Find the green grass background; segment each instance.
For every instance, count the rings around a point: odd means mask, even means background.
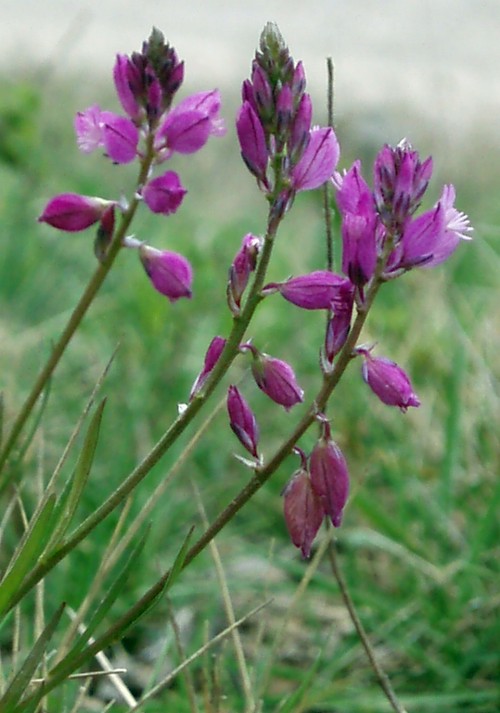
[[[378,342],[377,353],[395,359],[410,372],[423,406],[404,415],[379,403],[362,382],[354,361],[330,404],[334,433],[349,462],[353,490],[338,537],[343,568],[356,605],[398,694],[410,711],[467,711],[495,713],[500,707],[499,543],[500,539],[499,418],[499,177],[479,138],[463,147],[463,160],[442,153],[430,132],[419,149],[433,152],[438,174],[429,191],[432,204],[444,179],[458,185],[458,207],[468,212],[476,230],[473,243],[462,244],[447,264],[431,271],[419,270],[384,287],[369,320],[364,342]],[[227,110],[228,136],[211,142],[199,155],[172,160],[189,192],[180,213],[167,219],[140,211],[133,229],[136,236],[158,247],[182,251],[195,268],[194,299],[171,305],[151,289],[134,252],[124,251],[56,373],[41,430],[26,458],[23,490],[28,503],[38,469],[48,477],[97,378],[117,343],[121,346],[104,388],[108,400],[97,458],[80,516],[95,509],[164,432],[186,398],[211,337],[229,331],[231,319],[224,300],[227,269],[245,232],[263,233],[267,206],[238,158],[231,106]],[[45,203],[54,193],[72,191],[111,198],[131,190],[134,168],[112,166],[98,155],[84,156],[77,151],[71,127],[74,112],[95,100],[74,87],[46,79],[4,81],[0,89],[0,369],[7,419],[13,416],[94,268],[91,231],[67,235],[35,222]],[[291,457],[218,539],[238,616],[272,595],[275,602],[242,632],[256,692],[266,676],[271,680],[263,696],[263,711],[286,710],[314,713],[368,713],[388,710],[346,615],[325,561],[290,619],[283,645],[271,656],[271,642],[307,566],[289,542],[283,522],[280,492],[298,463]],[[209,519],[245,484],[248,474],[232,453],[242,451],[230,431],[223,407],[155,508],[146,551],[114,613],[128,607],[171,562],[191,524],[202,530],[189,481],[197,482]],[[319,383],[318,358],[325,316],[303,312],[273,297],[263,304],[249,333],[259,347],[292,363],[309,399]],[[280,233],[270,280],[321,268],[325,262],[321,197],[300,194]],[[205,552],[183,575],[171,594],[173,610],[190,614],[188,654],[225,624],[211,557]],[[49,610],[63,600],[76,608],[96,570],[117,516],[113,516],[46,580],[46,599]],[[230,382],[238,382],[259,417],[263,454],[270,454],[306,406],[285,413],[254,388],[243,359],[231,371]],[[200,691],[210,671],[225,697],[213,710],[242,711],[240,686],[230,645],[219,646],[215,657],[193,667]],[[153,487],[165,477],[200,423],[200,419],[152,472],[135,494],[130,515],[139,512]],[[159,632],[169,632],[166,604],[161,604],[130,633],[125,645],[133,655]],[[378,150],[344,118],[337,131],[344,150],[341,166],[348,166],[360,144],[367,163]],[[146,711],[189,710],[181,680]],[[98,88],[102,104],[116,109],[116,101]],[[57,709],[69,705],[73,690],[69,684]],[[300,443],[306,450],[313,445],[313,433]],[[0,643],[8,649],[8,626]],[[224,399],[222,387],[212,403]]]

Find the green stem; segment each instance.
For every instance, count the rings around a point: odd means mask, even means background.
[[[356,609],[349,592],[338,562],[337,551],[334,539],[330,537],[328,552],[331,568],[338,585],[343,601],[372,668],[378,681],[378,682],[395,713],[407,713],[406,710],[399,701],[394,691],[387,675],[381,666],[362,623],[357,613]]]
[[[269,263],[276,234],[280,222],[272,219],[272,205],[269,214],[268,228],[261,257],[242,314],[234,319],[232,329],[223,352],[199,393],[195,395],[186,408],[178,417],[151,450],[107,500],[79,526],[59,548],[46,557],[41,559],[9,603],[9,609],[16,605],[35,584],[73,549],[101,522],[122,503],[160,460],[171,446],[190,424],[221,380],[239,352],[239,347],[249,323],[258,305],[262,299],[260,292],[264,283],[267,269]]]
[[[128,208],[124,213],[103,262],[97,267],[79,301],[73,311],[62,333],[54,347],[45,365],[39,374],[29,394],[20,410],[0,453],[0,473],[6,463],[37,401],[55,370],[66,349],[113,265],[122,246],[122,241],[130,226],[138,206],[139,200],[134,196]],[[139,186],[145,182],[154,156],[153,149],[153,134],[148,136],[146,154],[142,162],[137,184]],[[0,490],[4,487],[8,480],[6,473],[0,484]]]

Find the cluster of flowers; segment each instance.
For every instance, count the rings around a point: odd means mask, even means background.
[[[117,55],[113,71],[114,83],[118,97],[126,116],[120,115],[94,105],[76,115],[75,126],[78,147],[85,154],[101,148],[107,157],[116,164],[126,164],[136,160],[140,162],[142,180],[137,189],[137,198],[141,199],[152,212],[168,216],[176,212],[187,192],[176,172],[170,170],[153,177],[151,168],[161,165],[174,154],[191,154],[202,148],[210,136],[221,136],[225,131],[223,123],[219,116],[220,104],[219,92],[214,90],[191,95],[172,108],[172,102],[183,81],[184,63],[178,59],[175,50],[165,43],[162,33],[154,28],[149,39],[143,43],[142,52],[134,52],[131,56]],[[71,193],[64,193],[51,198],[38,220],[61,230],[71,232],[81,231],[99,222],[95,246],[96,256],[102,260],[113,237],[115,224],[115,210],[124,212],[129,208],[124,199],[110,200]],[[137,248],[140,259],[154,287],[171,301],[191,296],[192,269],[185,257],[174,252],[158,250],[142,242],[124,239],[123,246]]]
[[[462,239],[468,239],[472,230],[468,218],[454,207],[455,193],[453,186],[444,186],[441,196],[432,209],[415,217],[432,175],[432,158],[423,161],[405,139],[396,147],[384,146],[377,156],[374,165],[374,190],[363,179],[359,160],[342,174],[335,171],[339,157],[339,145],[332,128],[311,128],[312,107],[310,97],[305,91],[305,76],[301,62],[295,65],[276,27],[269,25],[265,29],[252,68],[251,79],[243,83],[243,102],[237,118],[237,131],[244,162],[272,203],[276,215],[283,216],[298,191],[316,188],[330,180],[336,191],[336,201],[341,220],[342,250],[342,276],[326,270],[319,270],[278,283],[269,283],[262,290],[263,295],[278,293],[289,302],[305,310],[326,310],[329,316],[322,352],[322,367],[325,374],[329,373],[349,334],[354,306],[363,309],[366,293],[372,283],[392,279],[415,267],[433,267],[449,257]],[[302,464],[284,491],[285,519],[293,542],[307,556],[324,515],[330,517],[334,526],[339,526],[350,485],[344,456],[331,438],[329,425],[321,414],[322,434],[309,458],[297,447]],[[356,347],[350,356],[363,358],[362,377],[382,402],[405,411],[421,404],[405,371],[390,359],[372,356],[370,348]],[[279,404],[288,408],[304,398],[292,368],[286,363],[258,353],[253,346],[243,345],[242,349],[251,349],[255,358],[252,370],[258,386]],[[228,395],[228,409],[231,427],[247,450],[257,458],[258,428],[253,414],[236,387],[231,386]],[[246,236],[240,252],[231,267],[228,291],[230,308],[238,314],[241,297],[260,246],[256,236]]]

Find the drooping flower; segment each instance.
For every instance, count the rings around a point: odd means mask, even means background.
[[[257,262],[258,255],[262,246],[262,238],[249,233],[244,237],[240,248],[234,259],[229,271],[229,276],[227,292],[229,306],[233,314],[239,314],[242,296],[247,286],[250,275],[255,269]]]
[[[320,500],[324,511],[331,518],[332,524],[336,527],[340,526],[343,512],[349,492],[349,476],[346,462],[341,450],[331,437],[329,424],[325,421],[323,425],[323,434],[316,444],[310,456],[309,467],[312,488]]]
[[[373,357],[368,349],[360,349],[356,351],[363,356],[362,376],[365,381],[382,402],[391,406],[397,406],[404,412],[410,407],[419,407],[421,402],[414,391],[409,378],[405,372],[398,364],[384,357]]]
[[[284,507],[284,518],[292,543],[301,550],[303,557],[309,558],[312,544],[321,525],[325,513],[320,499],[313,489],[307,468],[307,460],[304,453],[298,449],[294,450],[300,454],[302,462],[301,468],[295,472],[283,491]]]
[[[55,196],[48,202],[38,220],[40,222],[44,222],[57,229],[72,232],[77,232],[85,229],[99,221],[109,207],[115,205],[115,202],[96,197],[92,197],[71,193],[64,193]]]
[[[177,173],[173,171],[168,171],[163,174],[152,179],[146,183],[141,192],[144,200],[152,212],[167,215],[175,213],[181,204],[183,199],[187,192],[183,186]]]
[[[293,369],[288,363],[258,351],[250,342],[240,346],[240,350],[250,350],[253,356],[252,367],[252,372],[257,386],[275,402],[288,410],[293,406],[303,400],[304,392],[298,384]]]
[[[191,298],[192,272],[191,265],[185,257],[177,253],[168,251],[161,251],[144,244],[139,247],[139,255],[144,268],[156,290],[168,298],[172,303],[183,297]]]
[[[229,416],[231,428],[244,447],[256,458],[258,458],[258,451],[259,429],[254,415],[248,404],[236,386],[231,385],[228,390],[227,399],[227,408]]]
[[[226,344],[226,339],[219,336],[215,336],[210,343],[205,356],[203,368],[195,380],[191,389],[190,396],[190,400],[200,390],[219,359]]]

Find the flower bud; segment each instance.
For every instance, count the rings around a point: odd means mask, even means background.
[[[237,132],[241,150],[242,157],[248,169],[257,179],[265,184],[266,180],[266,174],[269,157],[264,130],[257,114],[249,102],[245,101],[239,111],[236,123]]]
[[[307,470],[302,468],[293,475],[283,492],[284,504],[284,518],[292,543],[301,550],[303,557],[309,558],[312,544],[323,521],[324,513],[321,501],[314,491]]]
[[[349,489],[349,476],[346,461],[340,449],[330,436],[330,427],[326,421],[323,425],[323,436],[319,439],[310,456],[310,475],[312,488],[321,502],[325,514],[329,515],[334,526],[339,527],[341,523],[343,510],[347,500]]]
[[[250,274],[255,270],[258,255],[262,245],[262,239],[250,233],[244,236],[241,247],[234,259],[229,272],[229,279],[227,292],[228,296],[228,303],[233,314],[239,314],[241,299],[248,282]]]
[[[180,254],[167,251],[161,251],[144,244],[139,247],[139,255],[144,268],[156,290],[168,298],[172,303],[183,297],[191,298],[192,270],[190,263]]]
[[[178,174],[172,171],[167,171],[166,173],[151,180],[146,183],[142,190],[142,196],[145,202],[152,212],[167,215],[175,213],[181,204],[184,197],[187,191],[182,185],[180,180]]]
[[[56,196],[48,202],[42,214],[39,216],[38,221],[47,223],[53,227],[62,230],[70,232],[77,232],[83,230],[92,225],[100,220],[108,208],[115,205],[114,201],[105,200],[101,198],[84,196],[72,193],[64,193]]]
[[[205,355],[203,368],[195,380],[191,389],[190,396],[190,400],[202,387],[204,383],[215,366],[226,344],[226,339],[219,336],[217,336],[212,339]]]
[[[364,358],[362,373],[364,380],[383,403],[392,406],[397,406],[404,412],[411,406],[416,407],[420,406],[420,400],[414,392],[409,378],[402,368],[394,362],[382,357],[373,357],[367,349],[358,349]]]
[[[252,351],[253,360],[252,365],[252,373],[258,387],[274,401],[288,410],[297,403],[302,402],[304,393],[298,384],[293,370],[291,366],[285,362],[260,352],[251,344],[247,344],[240,347],[243,350],[247,349]]]
[[[323,309],[332,309],[337,305],[343,305],[346,299],[352,295],[353,287],[349,280],[327,270],[321,270],[292,278],[282,283],[270,283],[263,288],[263,292],[277,290],[286,300],[299,307],[310,310]]]
[[[141,83],[140,73],[136,64],[125,55],[117,54],[115,64],[113,70],[113,75],[116,91],[120,102],[123,108],[132,120],[136,121],[140,121],[142,114],[141,108],[137,100],[137,92],[134,92],[134,88],[139,88]]]
[[[259,437],[259,429],[254,415],[248,404],[236,387],[231,385],[228,390],[227,401],[227,408],[229,416],[231,428],[244,447],[256,458],[258,458],[258,453],[257,449]]]

